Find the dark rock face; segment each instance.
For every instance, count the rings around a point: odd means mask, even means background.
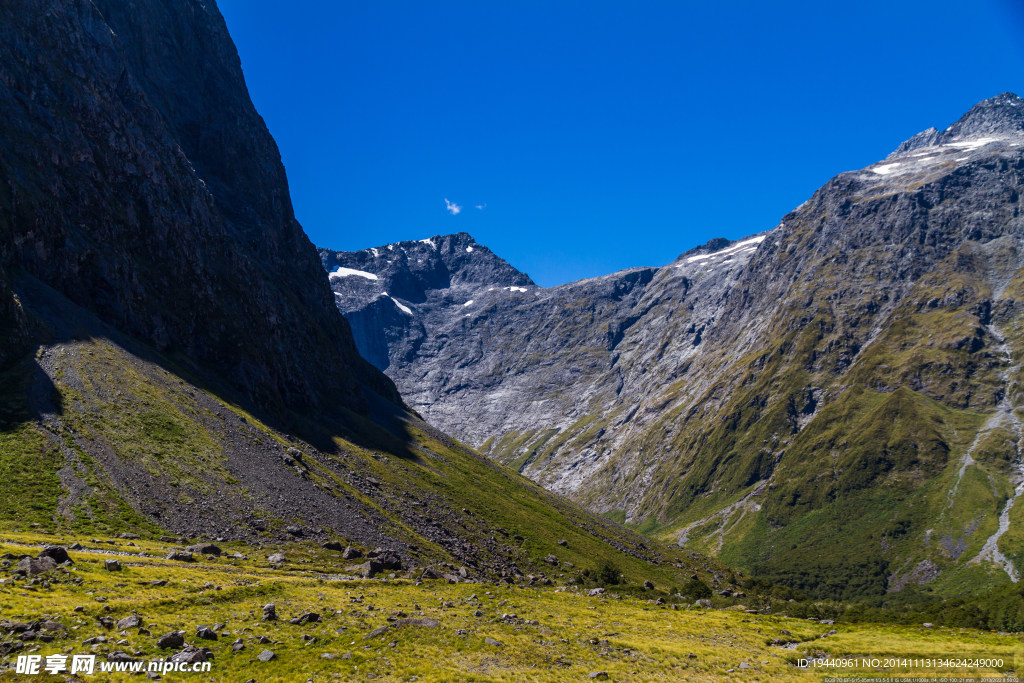
[[[921,485],[941,488],[968,475],[985,477],[1012,492],[1024,474],[1018,415],[1024,284],[1024,99],[1007,93],[980,103],[943,132],[931,129],[908,140],[881,163],[836,176],[771,230],[734,243],[717,239],[661,268],[635,269],[548,289],[502,287],[487,276],[431,286],[403,315],[375,292],[390,292],[411,259],[385,261],[400,245],[345,255],[320,253],[325,265],[346,264],[378,278],[349,274],[331,278],[339,307],[352,322],[357,339],[375,339],[386,369],[413,407],[436,425],[543,484],[601,512],[677,527],[681,544],[698,539],[742,567],[752,564],[777,580],[836,598],[875,593],[959,571],[966,558],[993,562],[1017,579],[1011,555],[1021,552],[995,518],[1014,499],[955,486],[927,499]],[[868,546],[856,571],[839,559],[850,542]],[[986,536],[951,522],[947,506],[966,519],[985,519]],[[793,524],[812,512],[828,534],[815,538]],[[962,538],[959,565],[938,540]],[[886,509],[888,527],[868,518],[870,509]],[[768,546],[793,549],[755,557],[745,553]]]
[[[169,353],[181,352],[215,370],[261,406],[324,410],[339,402],[357,410],[364,405],[360,384],[397,401],[393,386],[359,359],[345,322],[337,316],[314,250],[294,218],[278,150],[247,95],[237,54],[214,2],[199,0],[160,0],[144,2],[61,0],[45,4],[16,0],[0,7],[0,173],[6,179],[0,191],[0,269],[14,267],[47,283],[109,323]],[[0,285],[0,318],[4,333],[16,343],[26,335],[17,302]]]

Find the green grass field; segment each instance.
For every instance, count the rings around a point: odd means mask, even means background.
[[[226,553],[242,553],[248,559],[202,558],[191,564],[162,559],[174,545],[153,541],[112,539],[117,545],[23,531],[6,533],[0,547],[9,566],[0,585],[0,622],[58,621],[67,630],[44,631],[52,641],[19,640],[5,628],[0,633],[0,652],[8,652],[0,680],[69,680],[66,676],[24,676],[13,672],[18,654],[96,654],[101,661],[116,650],[147,662],[176,652],[157,648],[158,637],[181,630],[187,643],[209,648],[213,656],[210,673],[167,673],[162,680],[223,681],[579,681],[604,671],[609,680],[632,681],[817,679],[830,673],[882,676],[997,676],[1019,671],[1023,642],[1019,634],[1002,634],[958,628],[835,623],[766,614],[726,600],[710,609],[696,608],[664,591],[609,588],[603,596],[591,597],[579,586],[526,587],[488,583],[416,582],[413,576],[366,580],[350,577],[340,554],[308,544],[263,549],[238,543],[219,544]],[[1001,659],[1001,667],[915,667],[797,668],[797,661],[813,657],[927,658],[946,657]],[[20,555],[36,555],[44,543],[83,544],[71,554],[75,564],[28,580],[10,575]],[[115,621],[132,614],[142,617],[142,629],[110,630],[98,621],[105,616]],[[368,638],[376,629],[405,618],[436,620],[437,625],[403,625]],[[141,680],[143,675],[98,674],[70,680]],[[288,559],[281,569],[270,568],[265,556],[281,549]],[[218,640],[200,640],[195,633],[199,624],[217,629]],[[299,625],[288,621],[310,611],[320,615],[321,621]],[[263,606],[274,602],[279,620],[263,621]],[[104,560],[119,559],[121,571],[106,571]],[[266,649],[275,654],[268,663],[256,659]],[[105,636],[106,643],[82,644],[95,636]]]

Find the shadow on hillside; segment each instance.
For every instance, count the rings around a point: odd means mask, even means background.
[[[59,415],[64,412],[61,396],[36,356],[40,346],[54,347],[64,343],[106,339],[143,361],[155,365],[225,403],[239,408],[277,432],[303,440],[324,453],[335,453],[340,449],[334,438],[339,437],[362,448],[385,451],[402,458],[415,460],[419,457],[410,445],[412,439],[405,429],[405,410],[367,388],[363,389],[367,411],[363,415],[339,405],[328,413],[304,414],[284,406],[262,406],[209,369],[183,353],[162,354],[151,346],[117,330],[55,290],[31,276],[21,275],[15,279],[14,288],[31,318],[37,338],[21,360],[0,371],[0,429],[11,429],[24,422],[44,419],[47,414]]]

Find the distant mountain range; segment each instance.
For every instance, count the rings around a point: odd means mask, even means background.
[[[1024,351],[1024,220],[1020,195],[1024,173],[1024,101],[1009,93],[981,102],[942,133],[932,128],[909,139],[882,162],[835,177],[771,229],[738,241],[714,240],[659,268],[638,268],[544,289],[464,233],[352,252],[319,251],[360,353],[393,379],[407,402],[428,421],[550,489],[570,496],[592,510],[821,596],[848,597],[906,590],[952,594],[1017,579],[1024,568],[1024,504],[1013,504],[1024,488],[1021,454],[1021,364]]]

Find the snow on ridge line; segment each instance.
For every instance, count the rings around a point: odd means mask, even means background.
[[[466,253],[472,253],[474,250],[475,249],[471,246],[467,246],[465,249]]]
[[[520,292],[524,293],[528,291],[527,288],[523,287],[513,286],[511,286],[503,289],[506,289],[512,292]]]
[[[376,274],[340,266],[334,271],[329,274],[329,278],[340,278],[352,276],[356,276],[371,280],[379,280],[378,276]]]
[[[400,310],[409,315],[413,315],[413,311],[393,297],[389,295],[387,291],[379,293],[378,297],[385,297],[390,299]]]
[[[761,235],[738,242],[724,249],[712,253],[688,257],[685,263],[691,263],[708,259],[733,255],[745,251],[752,250],[766,238],[766,235]]]
[[[474,301],[475,300],[471,299],[462,304],[464,306],[462,307],[468,306],[474,303]]]
[[[413,315],[413,311],[401,303],[393,297],[388,296],[391,300],[400,310],[409,315]]]
[[[427,244],[428,245],[432,248],[436,250],[437,249],[436,245],[433,241],[432,238],[428,238],[424,239],[418,240],[418,242]]]

